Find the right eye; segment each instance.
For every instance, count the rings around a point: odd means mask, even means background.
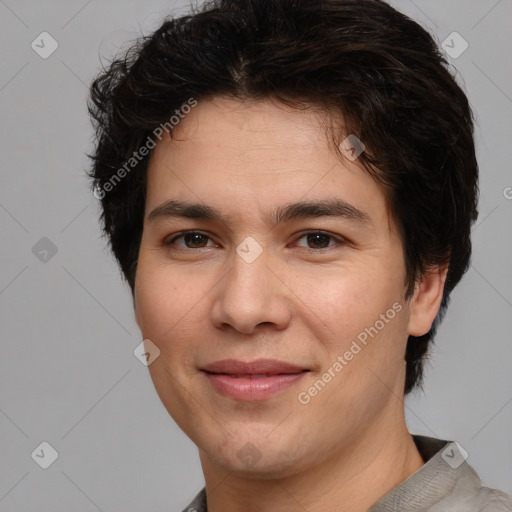
[[[186,231],[188,232],[183,232],[173,238],[164,240],[163,245],[166,247],[170,247],[174,245],[183,248],[192,249],[203,248],[207,247],[206,245],[210,239],[210,237],[203,233],[196,231]],[[183,239],[184,245],[176,243],[179,239]]]

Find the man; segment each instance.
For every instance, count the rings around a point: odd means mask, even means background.
[[[483,487],[458,444],[409,434],[405,423],[403,397],[422,381],[422,363],[452,291],[467,268],[471,251],[470,228],[477,216],[477,176],[472,117],[466,96],[451,76],[432,38],[417,24],[379,0],[217,0],[190,16],[168,21],[101,74],[92,85],[90,111],[99,134],[91,176],[102,203],[104,230],[133,294],[136,319],[144,338],[149,369],[159,396],[171,416],[198,447],[206,485],[186,510],[211,512],[324,510],[377,511],[512,510],[512,500],[501,492]]]

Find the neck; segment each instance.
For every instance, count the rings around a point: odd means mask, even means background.
[[[370,429],[340,449],[334,449],[322,463],[313,467],[304,466],[303,470],[283,476],[264,472],[252,478],[242,477],[215,464],[204,452],[200,451],[207,492],[208,512],[256,512],[295,512],[302,509],[311,512],[339,509],[355,512],[365,512],[396,486],[420,468],[424,463],[405,425],[405,420],[402,416],[399,425]]]

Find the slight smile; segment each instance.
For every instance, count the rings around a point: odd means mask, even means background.
[[[232,399],[247,401],[259,401],[267,399],[289,388],[300,381],[311,370],[282,361],[269,359],[260,359],[250,362],[228,359],[209,364],[201,369],[214,389],[221,394]]]

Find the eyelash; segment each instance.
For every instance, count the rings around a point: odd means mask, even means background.
[[[318,230],[310,230],[300,234],[299,240],[310,235],[322,235],[338,242],[339,245],[346,245],[347,241],[340,237],[324,231]],[[185,231],[169,240],[163,240],[163,246],[167,248],[171,248],[175,245],[175,241],[187,235],[197,234],[201,235],[205,237],[209,240],[212,240],[208,235],[199,231]],[[317,248],[301,248],[314,252],[321,252],[332,249],[335,245],[328,245],[327,247]],[[196,248],[184,247],[177,246],[181,250],[187,251],[197,249],[205,249],[209,247],[200,247]]]

